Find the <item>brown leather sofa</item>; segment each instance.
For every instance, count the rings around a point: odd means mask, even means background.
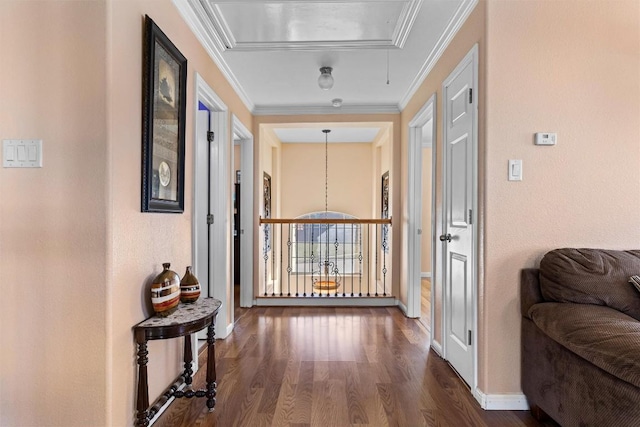
[[[524,269],[521,275],[522,353],[522,387],[534,415],[546,414],[564,427],[581,426],[640,426],[640,292],[628,282],[631,275],[640,275],[640,250],[622,251],[566,248],[549,251],[542,260],[539,269]]]

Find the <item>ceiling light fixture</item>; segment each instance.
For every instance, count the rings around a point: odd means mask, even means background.
[[[320,88],[324,90],[328,90],[332,88],[334,83],[334,80],[332,76],[332,67],[321,67],[320,72],[321,74],[318,79],[318,84]]]
[[[336,108],[340,108],[342,105],[343,100],[340,98],[336,98],[331,101],[332,102],[332,106]]]

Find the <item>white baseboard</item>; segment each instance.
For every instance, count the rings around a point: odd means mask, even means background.
[[[232,332],[234,327],[234,323],[231,323],[226,326],[226,328],[222,326],[218,327],[216,327],[216,331],[215,338],[218,339],[224,339],[228,337],[231,332]],[[203,331],[203,335],[198,337],[200,338],[198,339],[205,339],[206,341],[206,331],[207,333],[206,327]]]
[[[291,298],[285,297],[261,297],[257,299],[257,306],[294,306],[343,307],[355,307],[359,306],[366,307],[390,307],[397,306],[397,300],[393,297],[338,297],[328,296],[321,297],[316,297]]]
[[[410,317],[408,315],[408,309],[405,304],[400,301],[401,300],[396,300],[397,305],[406,317]]]
[[[442,346],[437,340],[433,339],[431,343],[431,348],[437,353],[439,357],[443,358],[443,353]]]
[[[149,421],[149,427],[151,427],[160,417],[166,410],[170,405],[176,398],[172,396],[172,397],[167,400],[160,408],[153,418]],[[177,390],[183,390],[187,385],[186,383],[182,383],[178,388]]]
[[[431,278],[431,272],[421,272],[421,278]]]
[[[485,394],[480,389],[476,388],[473,395],[480,404],[482,409],[489,410],[529,410],[529,405],[525,395],[521,393],[505,394]]]

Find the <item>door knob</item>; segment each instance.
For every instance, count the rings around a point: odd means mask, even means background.
[[[439,236],[439,240],[443,242],[445,241],[450,242],[451,242],[452,238],[452,235],[448,233],[445,236],[444,234]]]

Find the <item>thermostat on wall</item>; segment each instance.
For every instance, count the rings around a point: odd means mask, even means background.
[[[536,133],[535,136],[535,145],[556,145],[557,139],[557,134],[555,133]]]

